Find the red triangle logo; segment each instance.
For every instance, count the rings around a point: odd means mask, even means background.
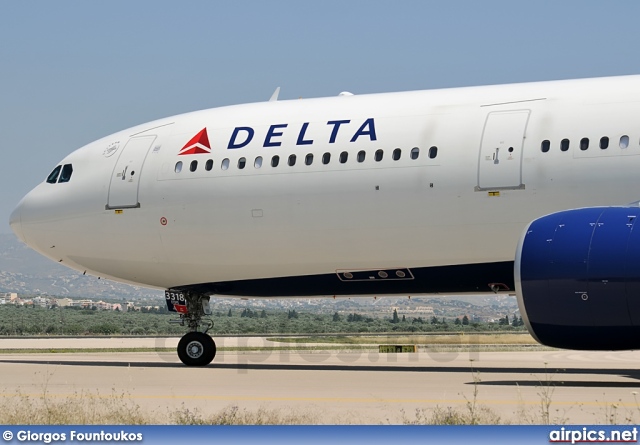
[[[186,143],[179,153],[179,155],[185,155],[200,154],[204,153],[206,154],[211,152],[211,149],[209,141],[206,127],[205,127],[191,139]]]

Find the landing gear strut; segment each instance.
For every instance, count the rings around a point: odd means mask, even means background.
[[[180,292],[166,291],[167,304],[170,311],[178,312],[180,315],[180,319],[170,321],[188,327],[189,332],[182,337],[178,344],[177,350],[178,356],[183,363],[188,366],[204,366],[209,364],[214,358],[216,354],[216,345],[213,339],[206,332],[213,326],[213,322],[209,319],[203,320],[203,317],[211,314],[209,303],[209,297],[187,292]],[[204,331],[200,330],[204,327]]]

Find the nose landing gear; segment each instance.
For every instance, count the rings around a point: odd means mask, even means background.
[[[170,321],[176,323],[182,326],[188,326],[189,332],[182,337],[178,344],[177,350],[178,356],[183,363],[188,366],[206,366],[213,360],[216,354],[216,345],[213,339],[206,332],[213,326],[213,322],[209,319],[203,321],[203,316],[207,316],[211,314],[209,303],[209,297],[188,292],[179,292],[168,290],[165,294],[168,310],[179,313],[180,319]],[[200,331],[204,324],[205,328],[203,332]]]

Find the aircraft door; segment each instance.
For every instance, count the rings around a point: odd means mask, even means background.
[[[139,208],[140,204],[138,200],[138,195],[139,183],[143,165],[149,150],[156,137],[155,135],[152,136],[145,136],[130,138],[122,151],[113,170],[109,188],[108,199],[106,209]]]
[[[529,118],[530,110],[518,110],[514,111],[505,111],[491,112],[487,116],[481,141],[478,170],[478,184],[475,191],[503,189],[524,189],[521,172],[525,133]]]

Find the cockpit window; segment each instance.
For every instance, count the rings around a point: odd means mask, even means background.
[[[69,182],[70,179],[73,172],[72,164],[66,164],[62,167],[62,171],[58,182],[60,183]]]
[[[53,184],[57,182],[60,171],[62,167],[61,165],[56,166],[54,169],[47,178],[46,182],[49,183]]]

